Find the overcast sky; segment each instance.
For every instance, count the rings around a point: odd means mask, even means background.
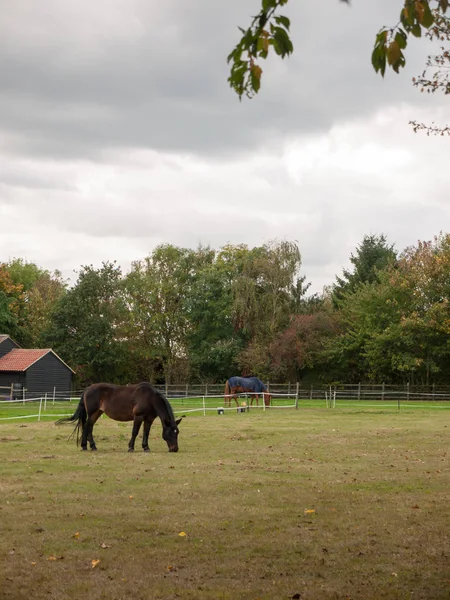
[[[401,0],[353,0],[351,7],[334,0],[291,0],[283,12],[291,17],[295,53],[289,60],[271,59],[264,67],[261,93],[254,99],[240,101],[228,86],[226,57],[238,40],[237,25],[246,26],[261,6],[258,0],[1,0],[0,33],[0,262],[19,256],[49,270],[59,269],[74,282],[81,264],[100,267],[103,260],[117,260],[126,273],[132,261],[146,256],[161,242],[195,248],[199,243],[217,248],[227,243],[257,245],[276,239],[297,240],[303,258],[302,273],[318,293],[339,275],[365,234],[383,234],[399,250],[450,229],[450,138],[414,134],[408,123],[412,119],[443,124],[450,122],[450,101],[442,95],[425,96],[412,87],[411,78],[421,73],[432,45],[424,39],[411,41],[407,53],[407,67],[398,75],[388,72],[384,80],[371,69],[370,56],[376,31],[383,26],[397,23]]]

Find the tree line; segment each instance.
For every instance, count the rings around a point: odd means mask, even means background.
[[[145,259],[135,261],[127,274],[114,262],[104,262],[100,268],[81,266],[76,283],[70,287],[58,271],[52,273],[20,258],[0,264],[0,333],[7,333],[24,347],[52,347],[76,372],[79,386],[100,381],[124,383],[146,380],[153,383],[200,382],[222,382],[234,374],[255,375],[265,380],[315,382],[450,383],[450,235],[442,233],[429,242],[421,242],[398,253],[383,235],[366,235],[350,257],[351,266],[320,294],[307,294],[310,286],[301,274],[301,255],[297,242],[273,241],[253,249],[245,245],[226,245],[217,250],[200,245],[196,250],[161,244]]]

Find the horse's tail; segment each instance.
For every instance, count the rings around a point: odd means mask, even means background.
[[[80,433],[87,419],[87,413],[84,398],[85,392],[82,393],[79,403],[73,415],[69,417],[62,418],[55,422],[56,425],[59,425],[67,423],[76,423],[73,431],[69,438],[70,439],[76,434],[76,438],[77,446],[79,445]]]

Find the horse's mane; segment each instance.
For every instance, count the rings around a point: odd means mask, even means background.
[[[172,423],[176,420],[171,406],[165,395],[156,388],[147,382],[143,382],[137,385],[144,386],[149,388],[159,400],[163,403],[164,407],[168,414],[168,417]]]

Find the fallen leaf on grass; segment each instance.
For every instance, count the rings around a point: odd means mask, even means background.
[[[131,499],[133,499],[133,496],[131,495],[128,497]]]
[[[316,513],[315,509],[305,509],[304,512],[305,515],[314,514]]]
[[[112,547],[104,543],[103,542],[100,546],[101,548],[105,549],[108,548]]]
[[[187,533],[183,531],[181,531],[178,535],[179,537],[183,537],[187,536]]]
[[[92,569],[96,567],[100,562],[100,559],[94,559],[91,561]]]
[[[79,531],[78,533],[77,531],[73,536],[73,538],[78,539],[80,535]]]
[[[31,565],[34,566],[37,564],[36,561],[31,561]]]

